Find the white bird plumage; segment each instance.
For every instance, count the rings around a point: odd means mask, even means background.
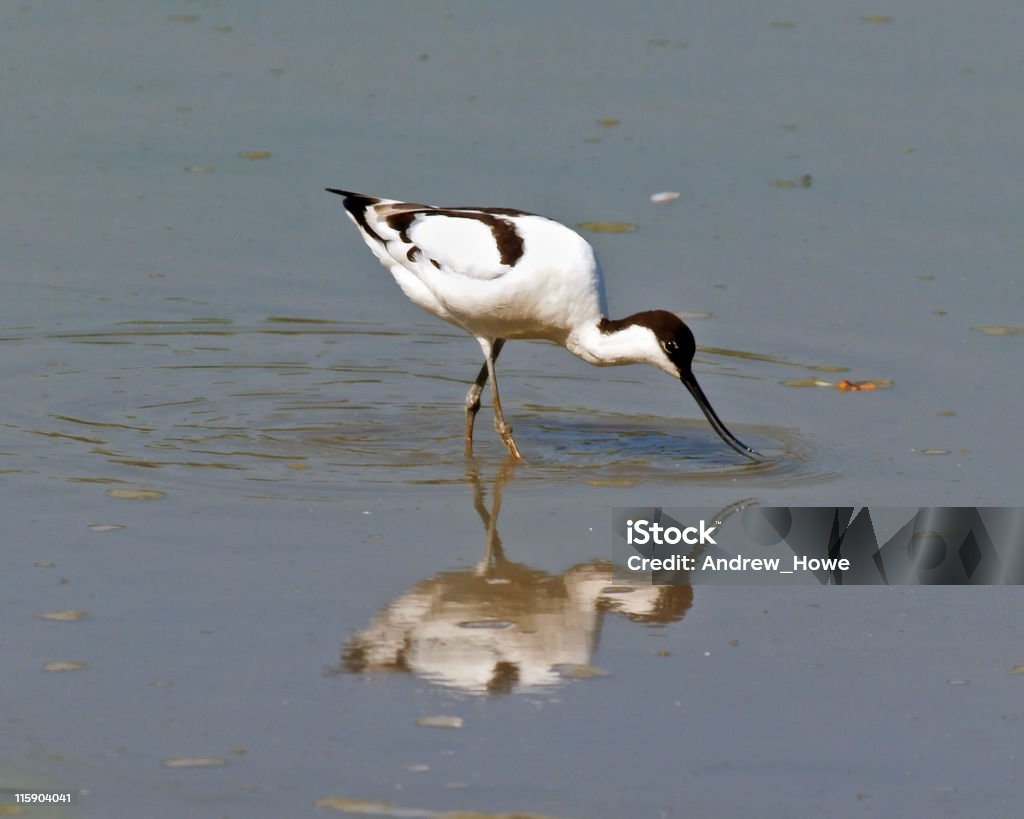
[[[327,188],[344,198],[345,209],[373,254],[389,270],[407,297],[428,312],[465,330],[479,341],[486,360],[466,397],[465,447],[471,454],[473,426],[486,380],[491,380],[496,430],[513,458],[522,457],[502,413],[493,366],[506,339],[545,339],[561,345],[587,362],[598,366],[646,363],[682,380],[722,440],[748,458],[758,455],[729,432],[711,406],[691,371],[695,344],[691,331],[675,314],[660,310],[641,312],[617,321],[608,319],[600,266],[590,244],[572,229],[544,217],[509,208],[428,206]]]

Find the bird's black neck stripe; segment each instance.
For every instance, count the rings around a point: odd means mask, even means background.
[[[644,326],[652,330],[658,338],[671,337],[677,330],[682,321],[674,314],[660,310],[653,310],[641,312],[619,319],[602,318],[598,324],[599,331],[604,334],[610,334],[621,331],[635,325]]]

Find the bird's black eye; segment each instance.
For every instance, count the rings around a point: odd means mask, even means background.
[[[663,346],[664,350],[670,355],[674,354],[678,349],[678,344],[674,341],[671,340],[664,343]]]

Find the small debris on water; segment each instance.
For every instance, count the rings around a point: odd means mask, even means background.
[[[64,622],[73,622],[81,620],[86,617],[86,612],[82,610],[62,610],[60,611],[36,612],[32,615],[37,618],[51,621]]]
[[[464,722],[462,718],[456,716],[442,715],[436,715],[418,718],[415,723],[421,727],[456,729],[463,727]]]
[[[636,224],[622,222],[610,221],[590,221],[577,224],[578,228],[592,232],[614,234],[635,232],[637,228]]]
[[[809,174],[805,174],[797,179],[775,179],[769,180],[769,184],[775,187],[785,189],[806,189],[812,187],[813,183],[813,177]]]
[[[568,663],[564,664],[556,664],[551,667],[559,676],[569,679],[583,679],[604,677],[608,676],[608,672],[596,666],[588,664],[575,664]]]
[[[158,490],[146,489],[117,488],[107,490],[106,494],[111,497],[120,499],[147,500],[160,499],[165,497],[166,493]]]
[[[63,672],[83,669],[86,667],[86,663],[78,661],[54,661],[43,664],[43,670],[49,672]]]
[[[842,380],[837,383],[814,377],[800,379],[791,379],[780,382],[786,386],[801,388],[806,387],[816,387],[835,388],[842,392],[849,392],[872,391],[878,389],[887,389],[893,385],[893,381],[889,379],[873,379],[860,381]],[[841,371],[846,368],[836,368]]]
[[[837,388],[842,392],[872,391],[878,388],[878,384],[871,381],[864,381],[856,382],[844,379],[837,384]]]
[[[314,806],[318,808],[327,808],[342,812],[352,813],[386,815],[391,815],[391,802],[367,800],[340,797],[327,797],[317,800]]]
[[[167,768],[185,768],[218,767],[227,764],[223,758],[209,757],[175,757],[163,760],[163,766]]]
[[[830,382],[825,380],[812,377],[800,379],[791,379],[783,381],[782,384],[785,386],[800,388],[809,387],[830,387],[835,386],[834,382]]]

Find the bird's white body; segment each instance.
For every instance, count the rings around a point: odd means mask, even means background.
[[[467,331],[479,340],[486,361],[466,399],[466,448],[471,451],[473,423],[484,384],[490,378],[494,395],[496,427],[511,455],[521,457],[501,411],[493,365],[506,339],[545,339],[561,345],[588,363],[602,366],[637,363],[649,364],[683,381],[721,437],[743,454],[756,454],[732,436],[715,414],[692,374],[691,365],[695,347],[691,331],[676,315],[660,310],[648,311],[615,321],[608,319],[601,269],[591,245],[572,229],[544,217],[508,208],[430,206],[330,189],[344,198],[345,209],[371,251],[391,273],[407,297],[428,312]]]
[[[563,345],[576,328],[599,321],[606,313],[601,271],[591,245],[578,234],[559,223],[537,215],[506,212],[499,215],[478,208],[440,209],[380,199],[378,204],[366,212],[367,231],[353,218],[369,248],[391,273],[405,294],[418,306],[478,337],[517,339],[547,339]],[[492,228],[487,224],[492,219],[512,225],[521,242],[521,254],[503,261]],[[388,218],[400,214],[413,216],[404,231],[389,225]]]

